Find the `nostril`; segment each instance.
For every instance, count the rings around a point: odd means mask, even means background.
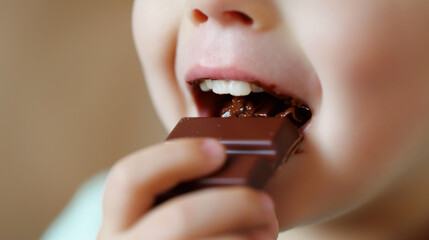
[[[225,23],[231,23],[236,22],[246,25],[252,25],[254,24],[254,20],[248,15],[244,13],[239,11],[232,10],[230,11],[225,11],[216,20],[217,21]],[[190,14],[193,23],[198,25],[206,22],[209,21],[209,16],[199,9],[196,8],[192,10],[191,15]],[[214,16],[216,16],[215,13]]]
[[[238,20],[247,25],[252,25],[254,21],[253,20],[253,19],[246,14],[238,11],[227,11],[223,13],[224,16],[235,20]]]
[[[201,11],[197,9],[194,9],[192,13],[192,17],[195,22],[199,24],[208,21],[208,16]]]

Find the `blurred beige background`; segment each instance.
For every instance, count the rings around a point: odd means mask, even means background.
[[[0,0],[0,239],[37,239],[70,199],[78,187],[97,172],[107,169],[118,159],[133,151],[163,139],[166,135],[150,104],[133,44],[130,24],[132,0],[121,1],[113,0],[77,0],[73,1],[59,0]]]

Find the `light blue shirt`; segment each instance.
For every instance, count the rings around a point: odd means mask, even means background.
[[[52,224],[41,238],[41,240],[95,240],[102,221],[102,197],[107,173],[105,172],[97,175],[84,184],[77,192],[68,205]]]

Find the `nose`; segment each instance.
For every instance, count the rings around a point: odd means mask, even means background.
[[[189,18],[194,25],[199,25],[211,21],[215,21],[220,24],[225,26],[229,25],[238,24],[244,26],[252,27],[256,29],[266,29],[274,26],[277,18],[276,12],[276,8],[270,0],[189,0],[188,10]]]

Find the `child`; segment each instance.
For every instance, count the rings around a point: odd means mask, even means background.
[[[225,150],[217,141],[209,139],[184,139],[147,148],[118,161],[109,174],[103,200],[103,219],[98,239],[220,239],[384,239],[429,239],[429,232],[425,229],[429,221],[429,147],[429,80],[429,2],[422,0],[397,1],[393,0],[305,1],[273,0],[137,0],[134,7],[133,26],[136,44],[154,104],[167,129],[171,130],[182,116],[211,116],[216,104],[201,96],[204,91],[242,96],[249,93],[249,85],[258,93],[262,89],[277,96],[288,96],[298,100],[310,108],[312,116],[309,122],[301,128],[304,138],[300,151],[291,158],[284,168],[272,178],[263,192],[241,187],[219,188],[194,192],[171,200],[155,208],[150,209],[155,196],[181,182],[215,172],[225,161]],[[201,90],[194,87],[204,79],[215,79],[202,82]]]

